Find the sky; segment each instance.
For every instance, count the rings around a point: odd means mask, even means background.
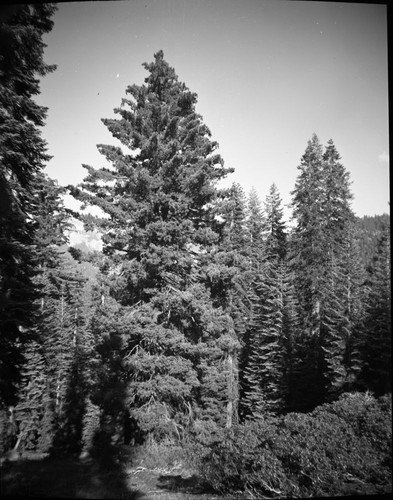
[[[113,109],[119,106],[128,85],[143,84],[148,72],[142,67],[142,62],[152,62],[157,51],[163,49],[165,59],[190,90],[199,94],[196,107],[218,144],[226,166],[236,169],[224,182],[224,187],[238,182],[248,194],[253,186],[263,202],[273,182],[277,185],[287,216],[301,158],[314,132],[325,147],[329,138],[333,140],[352,181],[353,209],[357,216],[389,213],[389,172],[387,22],[386,6],[382,4],[271,0],[130,0],[61,3],[55,15],[53,30],[42,39],[47,45],[44,55],[45,63],[57,65],[57,70],[41,79],[41,94],[36,100],[50,109],[42,134],[48,143],[48,151],[53,157],[45,171],[62,185],[80,183],[87,173],[82,164],[99,168],[108,164],[96,149],[97,144],[118,144],[100,120],[115,117]]]

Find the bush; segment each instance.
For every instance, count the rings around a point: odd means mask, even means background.
[[[289,492],[293,493],[291,486],[286,477],[281,464],[272,451],[273,444],[277,435],[277,426],[273,419],[267,419],[262,422],[251,422],[245,425],[238,425],[229,430],[216,431],[210,443],[205,433],[198,435],[193,448],[194,464],[201,478],[215,489],[222,492],[235,491],[246,492],[249,497],[262,491],[276,494],[280,494]]]
[[[310,414],[290,414],[282,419],[280,431],[274,449],[275,454],[283,465],[287,476],[297,485],[302,496],[313,496],[338,495],[342,490],[343,485],[349,478],[364,481],[369,480],[379,465],[377,454],[368,446],[366,441],[356,435],[346,422],[333,414],[320,412],[316,416],[314,412]]]
[[[323,411],[337,415],[345,421],[353,430],[356,435],[360,438],[366,439],[371,447],[382,454],[391,464],[392,446],[392,402],[391,395],[386,395],[376,399],[368,393],[350,393],[344,395],[336,402],[329,405],[324,405],[313,412],[317,415],[319,411]]]
[[[226,431],[201,453],[201,440],[196,440],[196,463],[200,476],[214,488],[222,492],[244,492],[247,496],[282,497],[299,497],[337,495],[344,493],[349,482],[367,483],[375,485],[389,482],[391,478],[391,402],[389,398],[374,399],[371,395],[354,394],[345,396],[335,403],[323,405],[307,415],[294,413],[279,417],[269,416],[262,420],[243,424]]]

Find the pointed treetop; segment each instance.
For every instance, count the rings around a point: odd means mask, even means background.
[[[342,159],[338,152],[336,148],[332,139],[329,139],[329,140],[325,149],[325,152],[323,156],[324,160],[328,162],[338,162]]]
[[[253,214],[257,214],[261,216],[262,212],[262,208],[260,199],[258,194],[254,187],[252,187],[249,194],[248,201],[248,209],[249,215]]]
[[[143,67],[150,73],[144,80],[147,85],[148,92],[157,94],[160,100],[165,100],[166,93],[173,91],[174,82],[178,82],[178,77],[173,67],[170,66],[164,59],[164,52],[161,50],[154,55],[154,62],[150,63],[143,63]],[[181,90],[188,90],[185,85],[179,83]]]
[[[280,194],[277,187],[275,183],[272,183],[269,190],[269,193],[266,197],[264,204],[265,213],[269,216],[278,220],[283,217],[283,209],[281,205],[282,202]]]
[[[306,150],[301,160],[301,165],[297,168],[302,169],[305,167],[310,167],[316,165],[320,163],[322,159],[322,151],[323,149],[318,137],[314,132],[310,141],[308,141]]]

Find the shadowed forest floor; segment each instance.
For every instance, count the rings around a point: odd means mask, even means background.
[[[5,466],[1,468],[1,485],[0,492],[2,497],[37,498],[66,498],[152,500],[156,499],[165,500],[224,500],[245,498],[241,495],[220,495],[210,490],[194,475],[178,466],[171,469],[150,469],[140,466],[130,465],[123,461],[90,460],[84,463],[76,459],[66,458],[43,458],[32,455],[29,457]],[[345,484],[342,492],[342,496],[366,496],[371,495],[386,496],[391,490],[390,486],[386,489],[376,489],[374,485]]]
[[[120,462],[109,464],[103,464],[93,460],[85,463],[69,458],[39,458],[32,456],[1,468],[1,496],[20,497],[24,498],[33,497],[68,498],[114,499],[147,500],[158,498],[162,500],[211,500],[225,497],[207,491],[196,477],[178,468],[171,470],[150,470],[140,466],[134,467]]]

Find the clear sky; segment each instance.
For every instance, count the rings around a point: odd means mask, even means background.
[[[97,143],[117,143],[99,119],[114,117],[113,108],[118,107],[128,84],[142,84],[147,74],[141,63],[153,61],[153,54],[162,48],[166,60],[190,89],[198,94],[197,109],[220,146],[220,152],[227,166],[236,168],[225,184],[239,182],[247,193],[254,186],[263,202],[271,184],[275,181],[285,205],[290,202],[301,157],[314,131],[324,145],[332,138],[352,179],[353,210],[359,216],[389,213],[388,75],[387,66],[387,16],[386,5],[274,0],[130,0],[61,3],[54,17],[54,28],[45,38],[45,62],[59,65],[56,71],[42,79],[39,103],[49,107],[47,122],[43,132],[53,158],[45,171],[62,185],[79,183],[86,174],[82,162],[98,168],[107,164],[96,148]]]

